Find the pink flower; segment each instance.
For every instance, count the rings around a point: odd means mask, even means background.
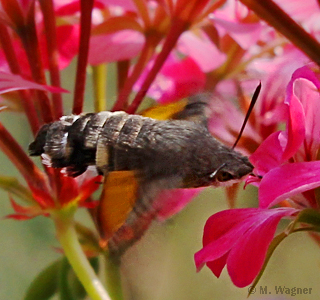
[[[288,110],[288,117],[286,130],[273,133],[265,140],[250,158],[250,160],[255,167],[256,173],[263,176],[259,185],[259,193],[260,207],[264,208],[273,206],[277,204],[282,200],[299,193],[314,189],[320,185],[319,161],[316,161],[320,144],[320,124],[318,116],[318,112],[320,108],[320,98],[319,94],[320,82],[315,74],[309,67],[305,66],[297,70],[293,73],[292,78],[288,85],[287,90],[285,103]],[[308,197],[303,203],[304,206],[314,207],[316,199]],[[302,205],[301,199],[297,204]]]
[[[163,221],[173,216],[179,212],[199,194],[203,189],[201,188],[197,188],[193,189],[185,189],[163,190],[160,194],[155,200],[153,207],[158,210],[157,219]]]
[[[123,30],[112,33],[106,34],[99,34],[91,36],[90,42],[89,63],[93,65],[97,65],[102,63],[109,62],[127,60],[136,57],[139,53],[143,47],[144,39],[143,35],[139,32],[132,30]]]
[[[199,90],[199,81],[203,81],[204,74],[201,74],[200,79],[193,82],[190,75],[174,77],[173,72],[167,76],[160,72],[165,70],[165,63],[170,54],[171,50],[176,50],[180,57],[186,56],[186,60],[198,63],[197,69],[201,68],[212,69],[212,65],[219,66],[222,62],[225,55],[221,55],[222,59],[214,57],[210,57],[210,61],[203,57],[203,52],[199,51],[204,45],[208,49],[217,49],[205,34],[189,34],[189,30],[195,22],[197,25],[201,19],[206,19],[207,15],[222,5],[224,1],[218,1],[214,5],[209,5],[207,0],[189,2],[184,0],[180,0],[171,4],[161,1],[148,1],[137,4],[139,14],[137,19],[132,18],[132,14],[128,14],[121,17],[125,25],[144,34],[145,38],[145,42],[138,59],[135,65],[129,71],[129,77],[123,83],[116,103],[112,110],[118,110],[124,107],[128,106],[130,93],[134,84],[138,88],[138,92],[127,110],[130,114],[135,112],[154,81],[156,78],[156,85],[160,86],[164,80],[168,80],[171,85],[171,91],[164,98],[168,101],[178,100],[179,98]],[[196,47],[192,43],[191,39],[201,42],[201,46]],[[150,68],[147,67],[151,57],[154,59]],[[193,85],[188,90],[188,84]],[[157,47],[161,49],[161,51],[157,51]],[[189,43],[184,43],[184,41],[189,41]],[[175,76],[179,73],[175,71]],[[149,93],[154,97],[154,93]]]
[[[174,55],[170,55],[166,61],[148,92],[148,96],[158,100],[157,102],[164,104],[177,101],[183,98],[201,91],[205,85],[205,75],[194,60],[190,57],[186,57],[182,59],[178,58]],[[139,90],[142,82],[145,76],[142,76],[135,85],[135,89]],[[150,68],[146,68],[147,72]]]
[[[198,271],[206,264],[214,274],[215,276],[219,277],[224,267],[227,266],[228,272],[233,283],[239,287],[244,287],[250,284],[258,274],[264,262],[265,256],[269,246],[273,238],[277,225],[282,218],[292,216],[298,213],[298,210],[292,208],[264,209],[249,208],[247,209],[232,209],[219,212],[210,217],[207,221],[204,229],[203,242],[203,248],[195,254],[195,261]]]
[[[316,231],[313,226],[318,227],[312,216],[319,216],[319,207],[314,189],[320,187],[320,162],[317,158],[320,144],[320,122],[318,116],[320,105],[320,97],[319,92],[320,82],[310,66],[304,66],[294,72],[286,90],[285,102],[287,119],[286,130],[273,133],[265,140],[251,156],[250,160],[255,167],[254,173],[262,177],[253,177],[247,181],[259,187],[259,208],[237,209],[225,210],[210,217],[205,225],[203,239],[203,248],[195,254],[195,260],[198,271],[205,263],[218,278],[226,264],[231,279],[236,286],[241,287],[249,285],[261,271],[269,246],[272,241],[277,225],[282,218],[288,218],[295,219],[294,225],[287,229],[288,234],[294,231],[299,222],[304,223],[303,228],[312,231]],[[276,205],[286,206],[271,209]]]
[[[303,66],[309,60],[299,51],[291,46],[287,46],[282,54],[271,58],[259,58],[253,61],[247,66],[246,71],[252,76],[249,81],[244,80],[238,83],[233,80],[229,80],[221,81],[217,86],[211,101],[212,109],[212,114],[209,125],[211,132],[226,144],[231,145],[233,144],[241,126],[253,92],[260,80],[262,84],[261,93],[247,125],[242,138],[237,146],[247,153],[251,155],[268,136],[276,131],[279,123],[285,122],[287,118],[287,109],[284,103],[285,90],[293,72],[298,68]],[[241,110],[235,105],[233,100],[236,96],[239,100]],[[253,81],[252,77],[257,79]]]
[[[197,32],[188,31],[182,34],[177,44],[177,51],[185,55],[195,61],[200,69],[205,73],[207,73],[221,66],[225,61],[227,57],[226,54],[221,51],[203,31]]]
[[[261,33],[267,29],[266,23],[265,25],[258,19],[254,18],[253,14],[243,5],[240,2],[228,1],[228,5],[226,5],[221,9],[216,11],[211,17],[212,22],[216,25],[220,38],[224,37],[225,35],[229,35],[244,49],[250,49],[250,47],[256,45],[261,38]]]

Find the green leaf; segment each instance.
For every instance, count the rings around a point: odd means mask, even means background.
[[[71,270],[71,267],[66,257],[65,257],[61,260],[60,267],[59,286],[59,288],[60,300],[77,300],[73,296],[69,286],[69,281],[68,276]]]
[[[78,279],[70,265],[66,257],[64,257],[61,262],[60,269],[59,286],[60,300],[75,300],[84,299],[87,294],[81,283]],[[91,265],[97,274],[99,268],[99,261],[98,257],[94,257],[89,259]]]
[[[122,300],[124,299],[122,289],[120,270],[120,261],[118,257],[116,257],[110,256],[108,252],[106,252],[105,255],[105,261],[106,279],[106,283],[108,292],[112,300]]]
[[[308,208],[300,212],[295,221],[296,222],[300,222],[309,224],[314,226],[318,228],[320,228],[320,213],[314,209]]]
[[[57,292],[58,284],[58,276],[60,268],[60,259],[51,264],[46,268],[42,271],[39,274],[33,281],[29,287],[25,296],[24,300],[46,300],[53,296]]]
[[[273,253],[277,247],[288,235],[287,233],[283,232],[282,232],[273,239],[268,249],[264,263],[259,273],[250,287],[248,293],[248,298],[253,292],[264,272],[271,257]]]
[[[75,222],[75,227],[81,244],[84,248],[85,249],[90,248],[88,249],[93,249],[97,254],[100,250],[100,248],[98,239],[96,233],[95,233],[90,229],[82,224],[78,222]]]
[[[33,204],[35,202],[29,189],[27,188],[21,184],[19,182],[16,178],[2,175],[0,175],[0,188],[10,193],[11,194],[16,196],[28,203],[32,203]]]

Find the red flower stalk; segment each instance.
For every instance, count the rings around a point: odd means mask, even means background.
[[[46,32],[46,39],[48,55],[48,59],[50,75],[50,81],[53,86],[61,86],[59,67],[59,62],[57,40],[57,34],[55,25],[56,21],[54,12],[53,1],[51,0],[40,0],[39,2],[44,18],[43,17],[44,23],[44,28]],[[62,98],[60,93],[52,93],[52,103],[54,103],[53,107],[54,119],[59,119],[63,115]]]
[[[148,10],[144,7],[139,6],[141,14],[145,23],[144,31],[146,40],[143,50],[140,55],[139,59],[132,72],[125,83],[116,103],[112,109],[115,110],[125,109],[129,113],[135,113],[138,107],[147,93],[150,86],[159,72],[181,35],[193,25],[201,20],[198,19],[203,13],[208,1],[193,1],[189,2],[182,0],[174,4],[170,3],[157,6],[154,18],[146,15]],[[161,41],[164,36],[161,50],[156,57],[152,66],[144,78],[138,91],[128,108],[127,100],[134,83],[136,82],[147,62],[154,53],[156,47]],[[214,10],[225,1],[218,1],[218,4],[210,7],[211,11],[207,12],[203,15],[206,15]],[[169,15],[164,13],[168,11]],[[161,14],[161,20],[159,17]]]
[[[84,94],[85,85],[86,79],[86,70],[88,61],[89,45],[89,41],[91,30],[91,17],[93,6],[94,0],[81,0],[81,26],[79,48],[79,54],[77,67],[77,71],[75,85],[73,107],[72,112],[75,114],[80,114],[83,108]]]

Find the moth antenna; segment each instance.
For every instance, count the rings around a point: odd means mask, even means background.
[[[237,138],[233,146],[232,147],[233,150],[236,146],[241,137],[246,125],[248,120],[250,116],[254,106],[257,100],[261,90],[261,81],[255,90],[255,91],[253,95],[251,100],[250,105],[247,112],[241,128]]]

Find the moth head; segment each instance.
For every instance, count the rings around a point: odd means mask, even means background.
[[[38,133],[34,141],[30,144],[28,149],[30,157],[31,156],[38,156],[44,153],[45,152],[44,149],[46,142],[47,137],[47,133],[52,123],[50,123],[42,126]]]
[[[233,183],[237,182],[247,175],[252,173],[254,167],[252,165],[247,158],[236,152],[230,159],[223,163],[210,173],[208,175],[208,180],[210,183],[210,185],[217,186],[222,186],[229,185]]]

